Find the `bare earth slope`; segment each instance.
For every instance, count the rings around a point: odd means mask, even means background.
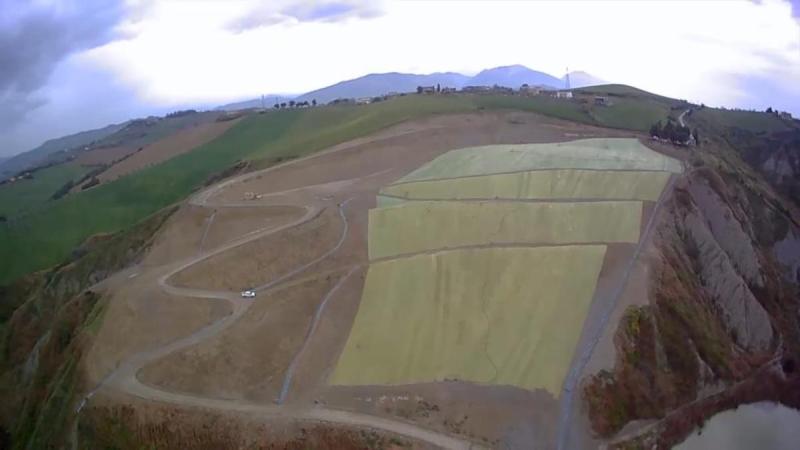
[[[789,314],[777,299],[792,294],[789,274],[766,249],[779,242],[788,249],[800,234],[794,221],[785,219],[781,227],[764,225],[777,220],[773,209],[761,210],[754,220],[745,211],[769,193],[752,186],[733,188],[732,176],[701,167],[656,180],[662,194],[614,188],[615,201],[635,203],[636,227],[625,230],[632,237],[603,243],[605,251],[597,255],[596,284],[571,358],[557,355],[565,368],[541,382],[531,373],[496,384],[485,356],[471,378],[460,376],[472,368],[434,367],[423,377],[362,372],[357,365],[338,370],[345,351],[359,352],[358,341],[347,341],[359,323],[369,286],[371,210],[381,190],[451,149],[485,145],[557,142],[596,137],[637,137],[628,132],[589,127],[519,112],[477,113],[435,117],[401,124],[302,159],[230,179],[194,195],[163,227],[147,257],[107,290],[111,300],[96,342],[83,365],[91,381],[80,410],[88,444],[120,439],[109,423],[121,423],[136,443],[174,447],[176,436],[197,440],[197,448],[382,448],[407,445],[416,448],[589,448],[634,438],[646,443],[674,443],[690,429],[682,417],[696,418],[743,398],[729,387],[756,379],[763,382],[761,397],[778,394],[782,380],[776,374],[754,379],[766,361],[779,361],[798,347],[798,333],[774,318]],[[514,319],[482,305],[485,321],[463,320],[439,335],[467,346],[485,346],[489,357],[504,353],[506,341],[486,334],[487,323],[500,330]],[[408,323],[421,326],[429,317],[403,323],[403,308],[391,312],[397,323],[384,327],[386,346],[423,335],[415,332],[399,340]],[[437,286],[453,279],[433,255]],[[692,155],[655,144],[651,149],[672,153],[687,162]],[[559,203],[581,201],[562,193],[587,191],[583,188],[562,188]],[[256,299],[243,299],[238,292],[248,287],[257,290]],[[412,290],[414,279],[397,276],[397,284]],[[532,339],[550,342],[556,332],[543,332]],[[444,290],[430,294],[435,301],[445,300]],[[442,252],[425,243],[418,252]],[[409,190],[400,201],[417,202]],[[563,325],[556,316],[547,325]],[[493,180],[480,186],[501,186]]]
[[[111,398],[129,394],[160,402],[213,409],[221,414],[245,413],[378,429],[435,445],[456,448],[475,442],[501,441],[509,423],[523,423],[527,409],[543,400],[526,394],[501,415],[491,413],[512,390],[501,387],[487,389],[466,385],[421,385],[409,388],[416,394],[395,396],[391,407],[377,411],[363,399],[375,395],[372,388],[330,388],[326,381],[343,347],[361,295],[366,257],[367,212],[380,188],[451,148],[496,143],[552,142],[580,137],[625,136],[624,132],[586,127],[523,113],[510,112],[436,117],[401,125],[305,159],[226,181],[195,196],[166,228],[130,283],[157,284],[166,296],[201,297],[230,307],[209,326],[174,317],[194,332],[174,341],[178,329],[149,328],[147,340],[135,340],[113,349],[121,330],[144,328],[146,317],[137,314],[124,317],[113,304],[130,301],[131,290],[117,289],[97,341],[113,343],[92,349],[87,362],[96,385],[87,404],[91,408],[95,392]],[[291,238],[318,250],[296,252],[280,243]],[[240,299],[238,292],[246,283],[259,291],[255,301]],[[201,303],[186,305],[186,319],[198,313]],[[289,205],[299,211],[288,220],[283,219]],[[248,226],[231,226],[231,220],[253,222]],[[546,425],[552,416],[540,416],[536,422]],[[440,397],[455,388],[461,395]],[[229,217],[227,226],[218,219],[226,213]],[[472,402],[480,397],[488,401],[481,406]]]

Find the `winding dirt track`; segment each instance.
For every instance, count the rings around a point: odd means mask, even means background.
[[[316,218],[324,208],[323,201],[308,205],[260,205],[269,207],[280,206],[302,206],[306,213],[293,222],[276,227],[262,228],[246,234],[212,250],[201,253],[191,258],[170,265],[166,273],[157,280],[164,293],[180,296],[212,299],[229,302],[232,307],[230,314],[184,337],[162,346],[135,354],[125,360],[80,401],[77,412],[101,389],[111,389],[143,399],[185,406],[252,414],[258,417],[307,420],[390,432],[447,449],[468,449],[481,447],[469,441],[402,421],[315,406],[304,407],[210,398],[165,390],[141,382],[138,377],[139,371],[149,364],[172,353],[195,345],[215,336],[235,323],[253,304],[252,300],[242,298],[238,292],[218,291],[174,286],[169,283],[170,278],[177,273],[214,256],[256,240],[303,224]],[[209,200],[225,188],[275,170],[329,153],[328,151],[229,179],[196,194],[189,200],[189,204],[202,207],[219,208],[254,207],[254,202],[214,204]],[[342,234],[337,243],[320,256],[289,271],[254,289],[263,294],[279,287],[285,287],[283,283],[332,255],[341,247],[348,233],[348,223],[344,211],[348,200],[338,204],[340,218],[343,222]],[[323,297],[317,316],[321,314],[327,299],[333,295],[340,282]],[[282,192],[270,193],[270,197],[298,189],[293,189]],[[287,387],[291,382],[291,372],[285,380]],[[314,332],[312,323],[306,342]],[[350,268],[349,275],[355,271],[357,266]],[[285,399],[285,391],[278,400]]]

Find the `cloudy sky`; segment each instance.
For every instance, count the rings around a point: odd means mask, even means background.
[[[181,107],[207,107],[269,93],[300,93],[373,72],[413,72],[458,71],[469,75],[489,67],[519,63],[560,77],[566,69],[583,70],[605,80],[629,84],[661,94],[707,104],[759,109],[770,106],[800,115],[800,0],[723,1],[559,2],[402,1],[192,0],[0,0],[0,156],[27,150],[52,137],[148,114],[160,114]]]

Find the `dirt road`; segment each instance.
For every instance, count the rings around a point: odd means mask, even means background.
[[[142,383],[137,375],[145,366],[170,354],[195,345],[215,336],[235,323],[253,304],[252,300],[242,298],[239,292],[219,291],[175,286],[170,283],[170,277],[212,257],[270,235],[299,226],[314,219],[327,207],[331,207],[330,200],[318,199],[305,205],[289,205],[302,207],[306,212],[295,221],[276,227],[266,227],[250,232],[212,250],[202,251],[205,238],[201,240],[200,254],[172,264],[158,280],[159,287],[167,294],[187,297],[211,299],[230,302],[231,308],[230,314],[184,337],[162,346],[134,354],[126,359],[79,402],[78,413],[101,388],[115,390],[143,399],[180,405],[224,411],[247,412],[266,418],[275,417],[322,422],[385,431],[449,449],[479,448],[466,440],[401,421],[316,406],[310,407],[296,407],[203,397],[164,390]],[[209,188],[192,197],[188,202],[192,205],[216,209],[254,206],[254,202],[242,203],[214,203],[209,200],[227,187],[281,168],[330,153],[324,152],[315,155],[230,179]],[[262,295],[334,254],[342,245],[348,232],[348,221],[344,213],[348,200],[337,205],[343,225],[339,241],[322,255],[291,270],[254,289]],[[333,295],[339,283],[325,295],[306,338],[310,338],[327,300]],[[287,375],[285,383],[287,387],[291,382],[291,370]],[[279,197],[286,192],[274,192],[269,197]],[[285,397],[285,388],[280,400]],[[295,359],[299,357],[302,347]]]
[[[90,364],[92,379],[100,383],[84,400],[101,390],[113,399],[121,393],[151,401],[218,411],[249,412],[258,417],[320,422],[385,431],[443,448],[478,448],[465,435],[479,436],[489,442],[531,443],[540,440],[537,429],[552,430],[546,411],[556,403],[547,396],[513,391],[515,401],[510,401],[508,387],[463,386],[460,382],[413,386],[409,396],[403,387],[359,386],[353,389],[326,385],[326,375],[343,345],[344,331],[356,313],[367,256],[367,210],[373,206],[379,189],[451,149],[478,145],[558,142],[583,137],[629,137],[629,133],[555,121],[527,113],[509,112],[445,116],[407,123],[286,163],[226,180],[192,195],[181,212],[161,233],[153,252],[129,274],[123,273],[103,327],[101,345],[96,345]],[[173,307],[159,324],[180,323],[185,331],[156,331],[151,315],[168,303],[164,300],[184,300],[183,305],[211,304],[218,307],[213,316],[205,310]],[[419,397],[442,409],[424,417],[405,414],[414,411]],[[399,405],[394,412],[362,399],[382,397],[388,391]],[[254,286],[258,292],[258,301],[241,298],[238,290]],[[464,420],[468,412],[470,424],[456,431],[447,425]],[[276,223],[266,208],[283,208]],[[227,357],[240,367],[231,375]],[[154,336],[131,335],[139,330],[149,330]],[[349,279],[336,279],[356,267]],[[271,344],[269,353],[262,350],[262,341]],[[296,286],[306,290],[291,298]],[[509,430],[509,422],[526,424]],[[294,320],[284,321],[286,310]],[[285,404],[272,403],[277,398],[286,400]]]

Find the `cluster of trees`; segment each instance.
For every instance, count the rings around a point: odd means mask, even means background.
[[[197,112],[197,111],[193,109],[188,109],[186,110],[180,110],[176,111],[166,114],[165,118],[172,118],[190,115],[198,113]]]
[[[338,98],[333,100],[328,103],[329,105],[333,105],[346,104],[355,103],[355,100],[351,98]]]
[[[280,109],[301,107],[316,106],[317,104],[316,98],[311,100],[310,104],[308,101],[298,102],[291,100],[287,103],[288,102],[275,103],[274,106],[275,109]]]
[[[654,124],[650,128],[650,136],[662,139],[675,143],[684,144],[689,142],[692,137],[696,143],[699,143],[699,133],[697,128],[691,131],[689,127],[674,123],[671,117],[663,127],[660,121]]]
[[[766,109],[766,113],[771,114],[780,115],[786,113],[788,112],[782,112],[776,109],[771,108],[773,107],[769,107]]]
[[[418,94],[422,94],[424,91],[425,90],[423,86],[417,86],[417,92]],[[437,84],[435,88],[435,92],[437,93],[441,92],[441,88],[440,84],[437,83]]]

